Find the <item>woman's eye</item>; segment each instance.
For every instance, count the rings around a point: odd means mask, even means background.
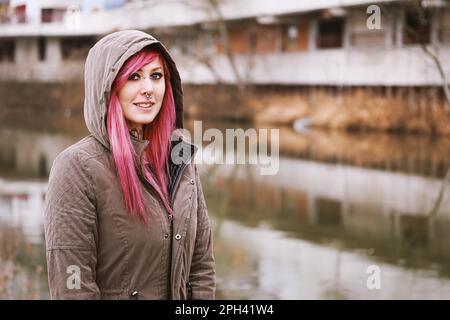
[[[159,72],[156,72],[152,74],[151,77],[156,80],[161,79],[163,76],[163,74]]]
[[[137,73],[133,73],[128,79],[129,80],[138,80],[139,79],[139,75]]]

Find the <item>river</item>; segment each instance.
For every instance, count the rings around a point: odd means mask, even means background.
[[[276,175],[261,175],[261,164],[199,164],[203,187],[214,229],[214,246],[217,270],[217,298],[224,299],[450,299],[450,201],[448,177],[450,142],[447,138],[393,135],[377,133],[341,132],[281,128],[279,132],[279,155]],[[0,128],[0,299],[49,299],[46,271],[42,213],[48,175],[53,160],[59,152],[87,134],[81,117],[67,115],[55,125],[48,126],[44,123],[31,129],[5,124]],[[203,129],[216,128],[222,133],[227,128],[251,128],[250,124],[205,122]],[[187,121],[187,128],[193,131],[193,121]]]

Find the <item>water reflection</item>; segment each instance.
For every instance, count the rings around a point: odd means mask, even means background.
[[[223,297],[242,298],[312,299],[367,298],[398,299],[421,298],[449,298],[450,254],[450,238],[447,231],[450,226],[450,197],[448,191],[449,180],[447,160],[444,154],[449,151],[448,139],[442,139],[442,144],[426,144],[427,138],[417,137],[419,148],[412,153],[408,146],[394,152],[390,160],[388,151],[377,157],[382,160],[371,159],[362,153],[356,158],[339,156],[343,151],[331,151],[319,146],[300,143],[296,151],[301,155],[296,158],[281,157],[279,173],[274,176],[260,176],[258,167],[253,165],[217,165],[205,169],[204,178],[209,205],[216,219],[219,255]],[[367,267],[377,265],[382,272],[382,290],[369,290],[365,284],[368,278]],[[285,142],[291,138],[281,135],[280,150],[285,155],[292,155],[296,145]],[[333,133],[325,139],[327,133],[313,133],[298,136],[311,142],[319,139],[333,141]],[[392,141],[384,141],[384,145],[401,145],[401,137],[394,136]],[[363,135],[360,142],[351,134],[348,139],[362,145],[367,137]],[[398,162],[410,156],[421,161]],[[312,160],[304,155],[312,149],[315,155]],[[339,134],[338,144],[343,144],[344,134]],[[426,169],[425,164],[434,165],[432,169]],[[403,142],[409,145],[410,137]],[[381,134],[381,141],[387,137]],[[353,165],[360,160],[360,166]]]
[[[9,181],[0,179],[0,221],[3,226],[19,228],[23,230],[25,238],[30,244],[43,244],[44,240],[43,231],[43,220],[42,211],[46,188],[46,182],[26,181]]]
[[[423,136],[417,135],[396,135],[371,131],[350,133],[343,131],[336,131],[310,130],[306,132],[297,132],[288,127],[280,127],[280,154],[297,159],[304,159],[323,163],[344,164],[360,167],[379,169],[384,171],[410,173],[421,175],[439,177],[443,178],[450,167],[450,159],[448,155],[450,148],[450,137]],[[203,122],[202,126],[204,131],[210,128],[217,128],[223,132],[228,128],[273,128],[269,125],[261,124],[255,124]],[[194,128],[194,121],[186,121],[187,128],[192,132]]]
[[[34,131],[25,129],[2,127],[0,130],[0,169],[1,177],[15,179],[41,179],[45,181],[47,178],[53,161],[60,152],[71,144],[85,135],[85,130],[80,129],[72,130],[68,133],[63,133],[43,131]]]
[[[275,176],[260,176],[260,167],[253,165],[214,165],[201,167],[202,179],[215,231],[215,247],[217,264],[218,298],[280,299],[413,298],[450,298],[450,199],[445,171],[450,167],[448,156],[450,144],[445,138],[430,142],[429,138],[392,136],[391,140],[384,135],[360,135],[324,132],[298,133],[284,127],[280,132],[280,170]],[[80,129],[63,133],[2,128],[0,134],[0,234],[3,246],[0,263],[0,298],[48,298],[42,223],[42,208],[48,172],[56,154],[86,134]],[[371,265],[379,265],[381,272],[381,290],[369,290],[366,285],[368,277],[367,268]],[[223,128],[242,127],[238,124],[222,124]],[[410,157],[417,160],[402,163]],[[415,138],[417,149],[411,147]]]
[[[333,298],[437,298],[450,297],[450,253],[450,238],[447,231],[450,226],[450,198],[445,194],[434,216],[429,215],[435,203],[442,185],[442,180],[338,165],[321,164],[302,160],[280,159],[280,174],[269,178],[255,174],[257,169],[249,166],[219,167],[211,168],[206,176],[209,204],[217,220],[218,236],[221,243],[233,242],[228,250],[236,250],[238,257],[245,257],[247,275],[238,274],[252,280],[261,264],[271,264],[273,269],[268,274],[277,274],[264,281],[281,281],[287,273],[291,280],[299,279],[286,285],[296,287],[296,292],[285,293],[279,288],[264,293],[261,283],[247,293],[249,297],[261,298],[276,292],[276,298],[287,299],[308,298],[312,299]],[[380,266],[382,273],[382,290],[368,290],[366,286],[367,268],[373,264]],[[402,290],[405,277],[415,283],[414,288]],[[224,267],[228,268],[229,257],[219,254],[218,258],[223,259]],[[430,291],[426,290],[432,283],[435,288]],[[246,283],[243,278],[235,283]],[[244,291],[236,290],[241,296]],[[255,278],[261,280],[261,274]],[[326,289],[333,284],[333,289]]]
[[[371,255],[371,251],[359,250],[345,250],[339,242],[316,243],[288,237],[282,232],[270,229],[262,225],[257,228],[252,228],[227,220],[220,224],[216,231],[219,243],[215,245],[218,261],[219,283],[220,293],[229,298],[238,299],[242,298],[255,299],[418,299],[450,298],[450,280],[440,276],[436,269],[413,269],[385,262]],[[368,290],[366,284],[368,274],[366,273],[368,266],[377,264],[382,271],[381,290]]]

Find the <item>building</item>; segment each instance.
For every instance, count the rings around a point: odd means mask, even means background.
[[[41,9],[41,19],[16,18],[0,25],[0,80],[39,81],[82,80],[84,60],[90,47],[105,34],[117,30],[134,28],[147,31],[158,36],[176,56],[184,82],[197,84],[249,82],[262,85],[321,86],[441,86],[442,79],[434,60],[421,49],[422,44],[430,44],[439,48],[437,53],[445,74],[450,77],[450,5],[448,1],[431,0],[421,1],[422,6],[415,8],[412,1],[387,0],[383,1],[349,0],[299,1],[252,0],[243,2],[232,0],[225,2],[218,8],[196,6],[206,1],[198,0],[187,5],[180,2],[130,1],[116,4],[119,8],[108,10],[100,5],[94,10],[82,10],[83,1],[62,1],[66,4],[64,16],[57,8],[49,8],[48,18]],[[221,33],[221,26],[226,26],[228,42]],[[20,5],[12,11],[21,13]],[[216,18],[219,11],[223,19]]]

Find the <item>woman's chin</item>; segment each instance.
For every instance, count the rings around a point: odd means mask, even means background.
[[[145,117],[138,119],[135,120],[137,121],[132,121],[135,123],[139,125],[145,125],[149,124],[153,122],[155,117],[153,116],[149,117]]]

